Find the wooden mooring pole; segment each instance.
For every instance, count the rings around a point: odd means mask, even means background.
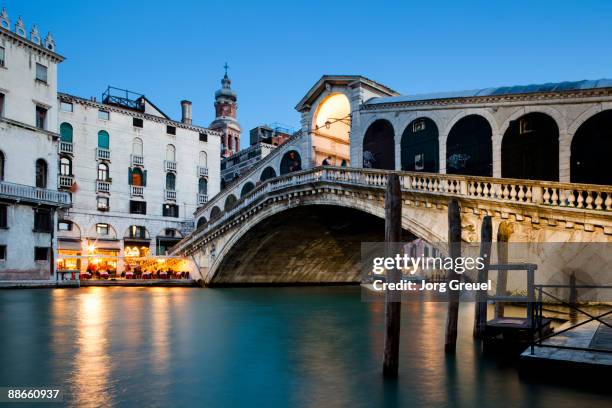
[[[512,226],[505,221],[500,223],[498,228],[497,239],[497,264],[507,264],[508,262],[509,239],[512,232]],[[508,270],[499,270],[497,277],[496,296],[505,296],[507,289]],[[494,315],[496,319],[504,316],[504,302],[495,302]]]
[[[448,205],[448,247],[449,251],[448,256],[453,259],[455,259],[461,256],[461,220],[460,209],[457,199],[451,199]],[[460,292],[456,290],[448,290],[448,304],[446,328],[445,343],[445,352],[454,354],[456,350],[457,329],[458,323],[459,299]],[[448,270],[446,278],[448,282],[459,277],[454,270]]]
[[[478,272],[478,283],[486,283],[488,279],[488,268],[490,261],[492,242],[492,225],[491,216],[485,216],[482,223],[481,232],[480,257],[484,259],[484,268]],[[474,329],[473,334],[474,338],[483,338],[487,319],[487,295],[485,291],[478,291],[475,300],[475,308]]]
[[[385,330],[383,364],[383,376],[387,378],[396,378],[398,374],[399,358],[400,329],[401,311],[401,294],[395,291],[391,291],[387,290],[385,297]],[[388,180],[385,198],[385,256],[394,256],[397,248],[397,244],[401,239],[401,212],[402,202],[399,178],[397,174],[390,174]],[[387,272],[387,282],[399,282],[401,277],[400,271],[394,269]]]

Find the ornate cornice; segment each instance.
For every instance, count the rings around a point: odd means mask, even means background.
[[[3,35],[13,42],[38,53],[50,59],[56,63],[60,63],[66,59],[62,56],[54,52],[49,50],[42,46],[32,42],[27,39],[20,36],[13,32],[2,27],[0,27],[0,34]]]

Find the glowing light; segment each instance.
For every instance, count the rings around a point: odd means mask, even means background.
[[[350,114],[350,104],[348,98],[343,94],[332,94],[320,104],[316,115],[316,119],[315,123],[316,127],[325,127],[329,128],[337,123],[342,126],[342,122],[331,123],[339,119],[344,118]],[[346,130],[346,123],[343,126]]]

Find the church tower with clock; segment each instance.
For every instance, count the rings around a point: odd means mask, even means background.
[[[222,133],[221,145],[221,157],[229,157],[240,150],[240,140],[241,128],[236,118],[237,114],[237,97],[236,92],[231,89],[231,82],[227,71],[229,67],[226,62],[225,67],[225,75],[221,81],[222,87],[215,92],[215,118],[209,127]]]

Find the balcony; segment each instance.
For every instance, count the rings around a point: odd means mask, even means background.
[[[29,202],[39,204],[43,203],[46,204],[58,206],[70,206],[71,202],[69,193],[18,184],[7,182],[0,182],[0,198],[5,198],[11,200],[16,200]]]
[[[177,194],[175,190],[164,190],[164,197],[166,201],[176,201],[176,194]]]
[[[96,192],[109,193],[110,193],[110,190],[111,182],[108,181],[98,180],[96,182]]]
[[[62,154],[68,154],[72,155],[73,153],[73,146],[72,142],[70,142],[60,141],[59,149],[59,153]]]
[[[58,187],[61,188],[71,188],[74,182],[74,176],[70,175],[60,175],[58,181]]]
[[[144,160],[143,156],[137,155],[133,155],[133,154],[129,157],[131,157],[131,165],[134,166],[144,166]]]
[[[202,205],[208,202],[208,195],[206,194],[198,194],[197,198],[198,202],[198,205]]]
[[[96,159],[101,160],[110,160],[110,150],[108,149],[98,147],[97,149],[96,147]]]
[[[133,197],[143,197],[144,195],[144,187],[140,186],[132,186],[134,185],[130,186],[130,196]]]
[[[175,161],[170,161],[166,160],[165,159],[164,164],[165,171],[169,171],[176,172],[177,166],[177,162]]]
[[[207,177],[208,175],[208,168],[203,166],[197,166],[198,176],[199,177]]]

